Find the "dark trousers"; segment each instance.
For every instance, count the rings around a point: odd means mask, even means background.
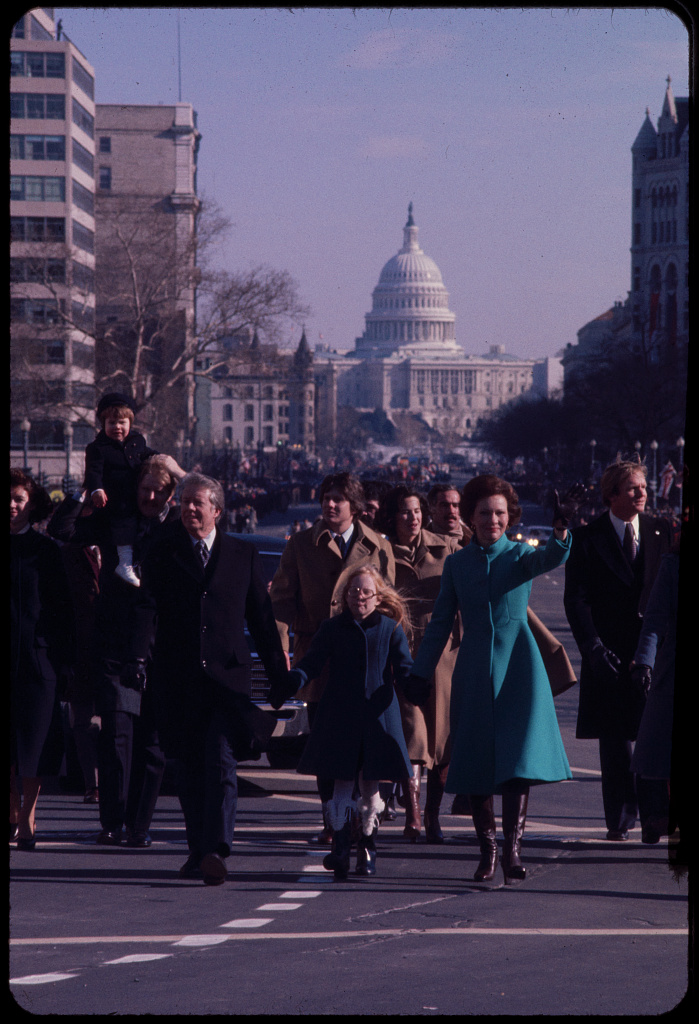
[[[141,715],[120,711],[101,710],[101,726],[98,741],[99,801],[100,820],[103,830],[118,831],[124,826],[137,831],[147,831],[150,827],[165,769],[165,758],[160,748],[150,702],[143,698]]]
[[[639,816],[642,828],[651,821],[667,818],[667,798],[666,785],[663,780],[647,779],[635,775],[630,768],[634,742],[617,736],[606,736],[599,739],[600,763],[602,778],[602,792],[606,826],[608,830],[626,831],[633,828]]]
[[[326,803],[332,799],[334,790],[334,779],[326,777],[317,776],[316,779],[318,793],[322,803]],[[309,724],[309,728],[312,729],[318,707],[318,702],[307,702],[307,712]]]
[[[230,854],[236,817],[238,789],[237,782],[237,761],[234,753],[236,741],[236,729],[230,715],[221,709],[212,709],[193,730],[190,741],[176,761],[178,794],[185,822],[187,840],[190,854],[201,857],[214,851],[224,857]]]

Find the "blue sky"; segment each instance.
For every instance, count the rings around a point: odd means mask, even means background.
[[[354,347],[383,264],[400,249],[408,204],[412,201],[422,249],[438,263],[456,316],[456,338],[468,354],[482,354],[493,343],[526,358],[552,355],[576,338],[577,329],[625,297],[630,285],[630,148],[649,108],[654,124],[660,114],[668,73],[676,96],[688,96],[688,33],[678,16],[665,9],[293,8],[55,8],[64,30],[95,68],[97,103],[172,103],[178,100],[177,29],[180,25],[182,99],[194,105],[202,135],[198,178],[200,195],[214,199],[230,217],[234,227],[219,260],[231,270],[265,264],[291,272],[312,312],[305,324],[310,345],[320,340],[340,350]],[[289,342],[297,342],[301,331],[288,328]]]

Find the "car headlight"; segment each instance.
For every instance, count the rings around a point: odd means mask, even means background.
[[[533,547],[537,547],[539,543],[538,539],[534,538],[529,538],[527,541],[528,544]]]

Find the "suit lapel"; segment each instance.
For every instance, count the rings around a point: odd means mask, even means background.
[[[181,523],[174,544],[174,551],[173,556],[175,561],[189,574],[198,581],[204,580],[204,568],[197,556],[191,536]]]
[[[593,525],[595,529],[590,531],[594,544],[601,558],[620,579],[629,585],[634,585],[634,574],[631,566],[624,555],[622,547],[608,513],[604,513]]]

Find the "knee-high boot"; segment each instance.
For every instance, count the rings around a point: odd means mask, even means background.
[[[406,809],[406,821],[403,834],[413,842],[417,840],[420,835],[421,829],[420,791],[421,785],[421,768],[418,764],[416,767],[416,773],[410,777],[407,789],[403,786],[407,798]]]
[[[506,885],[515,880],[523,880],[526,876],[526,870],[521,861],[521,841],[525,829],[528,800],[528,787],[525,792],[505,792],[502,796],[502,823],[504,838],[502,864]]]
[[[472,816],[478,840],[480,844],[481,858],[474,875],[474,881],[491,881],[494,877],[498,862],[498,852],[496,836],[496,828],[492,795],[476,795],[470,794],[469,798]]]
[[[424,811],[424,821],[426,841],[432,844],[444,844],[444,836],[440,827],[439,814],[441,802],[444,792],[448,770],[448,765],[434,767],[428,770],[427,777],[426,799]]]

